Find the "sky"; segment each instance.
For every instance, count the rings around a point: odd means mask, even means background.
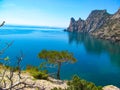
[[[73,16],[76,20],[80,17],[85,20],[87,18],[91,11],[96,9],[100,10],[105,9],[111,14],[115,13],[120,7],[120,0],[0,0],[0,24],[2,21],[6,21],[6,24],[26,25],[46,26],[64,27],[67,27],[69,24],[71,16],[72,18]]]

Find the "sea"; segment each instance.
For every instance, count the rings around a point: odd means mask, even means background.
[[[16,65],[17,61],[17,57],[19,57],[22,51],[22,53],[24,57],[21,63],[21,69],[25,69],[27,65],[39,66],[41,62],[45,61],[38,58],[38,53],[42,50],[44,49],[49,50],[55,50],[59,51],[66,50],[72,53],[77,60],[77,62],[73,64],[69,63],[63,63],[61,68],[61,72],[60,75],[62,80],[68,80],[72,79],[73,75],[78,75],[82,79],[84,79],[94,83],[97,85],[103,86],[108,85],[114,85],[118,87],[120,87],[120,43],[115,43],[110,41],[98,39],[94,37],[87,34],[79,33],[74,33],[66,32],[65,33],[64,28],[57,28],[41,26],[30,26],[10,25],[6,25],[2,27],[0,27],[0,50],[2,51],[9,43],[13,42],[12,45],[8,48],[4,50],[4,53],[0,54],[0,58],[9,57],[9,65],[14,66]],[[56,67],[54,68],[48,68],[49,73],[53,73],[58,71]],[[4,60],[1,60],[0,63],[4,63]]]

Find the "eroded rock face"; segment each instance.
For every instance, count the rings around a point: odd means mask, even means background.
[[[74,18],[71,18],[70,24],[68,28],[66,29],[69,31],[74,32],[72,31],[83,32],[88,32],[93,31],[99,28],[108,20],[111,15],[106,12],[106,10],[95,10],[91,12],[91,13],[86,20],[82,20],[80,17],[79,20],[78,19],[76,22]]]
[[[106,10],[95,10],[91,12],[91,13],[86,20],[86,25],[85,30],[88,32],[94,31],[100,28],[103,24],[107,22],[107,19],[108,21],[111,16],[112,15],[108,14]]]
[[[69,30],[71,32],[79,30],[78,29],[78,24],[73,17],[72,17],[70,21],[70,24],[68,28],[66,29]]]
[[[116,42],[120,41],[120,8],[116,13],[112,15],[106,12],[108,11],[104,10],[96,10],[92,11],[86,20],[79,19],[78,21],[75,21],[75,18],[73,21],[72,18],[69,26],[69,28],[68,26],[67,31],[74,32],[74,31],[77,32],[86,32],[91,34],[92,35],[97,37],[98,38],[104,39],[111,40],[114,42]]]
[[[78,18],[80,19],[76,22],[78,27],[78,32],[84,32],[85,25],[86,27],[85,21],[80,18]]]
[[[91,34],[95,36],[96,36],[96,37],[104,39],[111,40],[115,42],[120,41],[120,9],[105,23],[105,24],[96,31]]]

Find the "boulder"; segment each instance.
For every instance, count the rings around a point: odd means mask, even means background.
[[[103,90],[120,90],[118,87],[111,85],[107,85],[109,86],[105,86],[104,85]]]

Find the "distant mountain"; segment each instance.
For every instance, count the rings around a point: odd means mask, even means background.
[[[112,40],[113,41],[120,41],[120,8],[116,13],[112,15],[112,14],[107,13],[107,11],[105,10],[93,10],[90,14],[86,20],[82,20],[80,17],[79,20],[75,21],[76,20],[72,17],[70,21],[69,28],[68,26],[67,31],[74,32],[83,32],[90,33],[90,34],[95,36],[99,38]]]

